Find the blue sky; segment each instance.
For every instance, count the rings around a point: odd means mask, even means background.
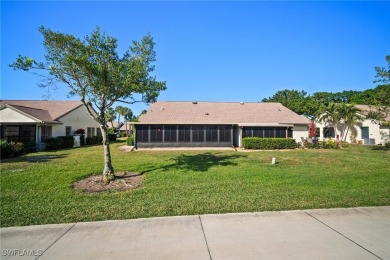
[[[71,1],[67,2],[25,1],[1,1],[1,99],[41,99],[45,92],[36,85],[40,82],[39,77],[22,71],[14,71],[8,67],[20,53],[42,61],[44,53],[41,34],[37,31],[40,25],[82,38],[91,33],[97,25],[104,31],[118,39],[120,53],[124,52],[133,40],[137,40],[147,33],[151,33],[156,43],[157,60],[155,74],[159,80],[167,81],[167,90],[161,93],[159,100],[170,101],[259,101],[274,94],[277,90],[290,89],[304,90],[310,93],[321,91],[336,92],[346,90],[363,90],[374,87],[374,66],[385,66],[385,56],[390,54],[390,2],[265,2],[261,1],[241,2],[222,1],[206,2],[141,2]],[[59,85],[58,90],[51,95],[52,100],[67,100],[67,88]],[[139,104],[131,107],[136,115],[148,106]]]

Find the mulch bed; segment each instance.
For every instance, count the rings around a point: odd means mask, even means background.
[[[103,184],[103,178],[102,174],[98,175],[89,176],[88,178],[78,181],[73,184],[73,188],[77,191],[80,191],[89,193],[93,193],[107,191],[122,191],[135,189],[141,186],[143,177],[141,174],[133,172],[117,172],[113,174],[115,175],[115,179],[108,184]]]

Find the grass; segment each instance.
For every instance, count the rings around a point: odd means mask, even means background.
[[[164,216],[235,212],[245,212],[344,207],[390,205],[390,153],[383,151],[375,151],[366,146],[357,146],[336,150],[308,150],[241,152],[214,150],[210,151],[149,151],[123,152],[116,148],[125,141],[118,141],[111,146],[113,165],[117,171],[132,171],[144,173],[144,179],[142,187],[136,190],[123,192],[108,192],[96,194],[75,193],[72,188],[72,183],[89,175],[99,173],[102,169],[103,152],[100,146],[87,147],[51,152],[35,153],[11,160],[4,160],[1,164],[1,227],[39,224],[58,223]],[[270,164],[272,157],[276,157],[278,163],[274,167]]]

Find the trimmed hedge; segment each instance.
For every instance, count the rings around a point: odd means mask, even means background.
[[[86,144],[85,135],[80,135],[80,146],[84,146]]]
[[[88,145],[92,145],[101,144],[103,139],[101,138],[103,137],[97,136],[93,136],[91,137],[87,137],[86,140],[86,144]]]
[[[73,148],[74,144],[74,137],[72,136],[57,136],[59,137],[50,138],[46,140],[46,150],[56,150],[60,149]]]
[[[11,158],[16,157],[25,153],[26,151],[23,143],[19,142],[8,142],[5,140],[0,140],[0,147],[1,151],[0,156],[1,159],[6,158]]]
[[[264,149],[268,150],[279,149],[293,149],[297,147],[297,145],[295,139],[291,138],[268,138],[250,137],[247,137],[243,138],[243,147],[246,149]]]
[[[129,136],[126,140],[126,142],[128,146],[134,146],[134,142],[135,144],[134,139],[134,135]]]
[[[116,141],[117,136],[116,133],[112,133],[114,134],[108,134],[108,137],[109,141]]]

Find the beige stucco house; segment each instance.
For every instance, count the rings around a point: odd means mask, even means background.
[[[81,128],[85,130],[87,137],[99,135],[100,129],[98,124],[88,113],[83,105],[80,101],[69,101],[13,100],[0,100],[0,138],[5,140],[22,142],[31,144],[35,143],[38,149],[42,146],[48,138],[59,136],[72,136],[76,130]]]
[[[298,142],[307,136],[308,128],[310,121],[306,118],[295,113],[279,103],[241,102],[156,102],[151,105],[146,113],[141,115],[138,122],[134,123],[135,129],[135,145],[140,148],[155,147],[229,147],[233,146],[238,147],[242,146],[242,138],[247,137],[278,138],[293,138]]]
[[[385,126],[382,121],[376,120],[366,119],[362,119],[356,123],[356,125],[351,128],[346,135],[346,137],[338,136],[349,143],[376,144],[382,144],[386,141],[390,141],[384,136],[389,136],[390,132],[390,126]],[[344,126],[343,122],[338,123],[335,127],[336,127],[336,134],[334,130],[334,126],[326,122],[319,122],[316,119],[315,123],[315,127],[319,129],[316,132],[320,134],[316,136],[321,140],[329,138],[337,138],[337,134],[340,135]],[[360,109],[363,117],[371,110],[375,111],[377,109],[373,106],[365,105],[356,105],[356,107]],[[390,122],[390,112],[384,120]]]

